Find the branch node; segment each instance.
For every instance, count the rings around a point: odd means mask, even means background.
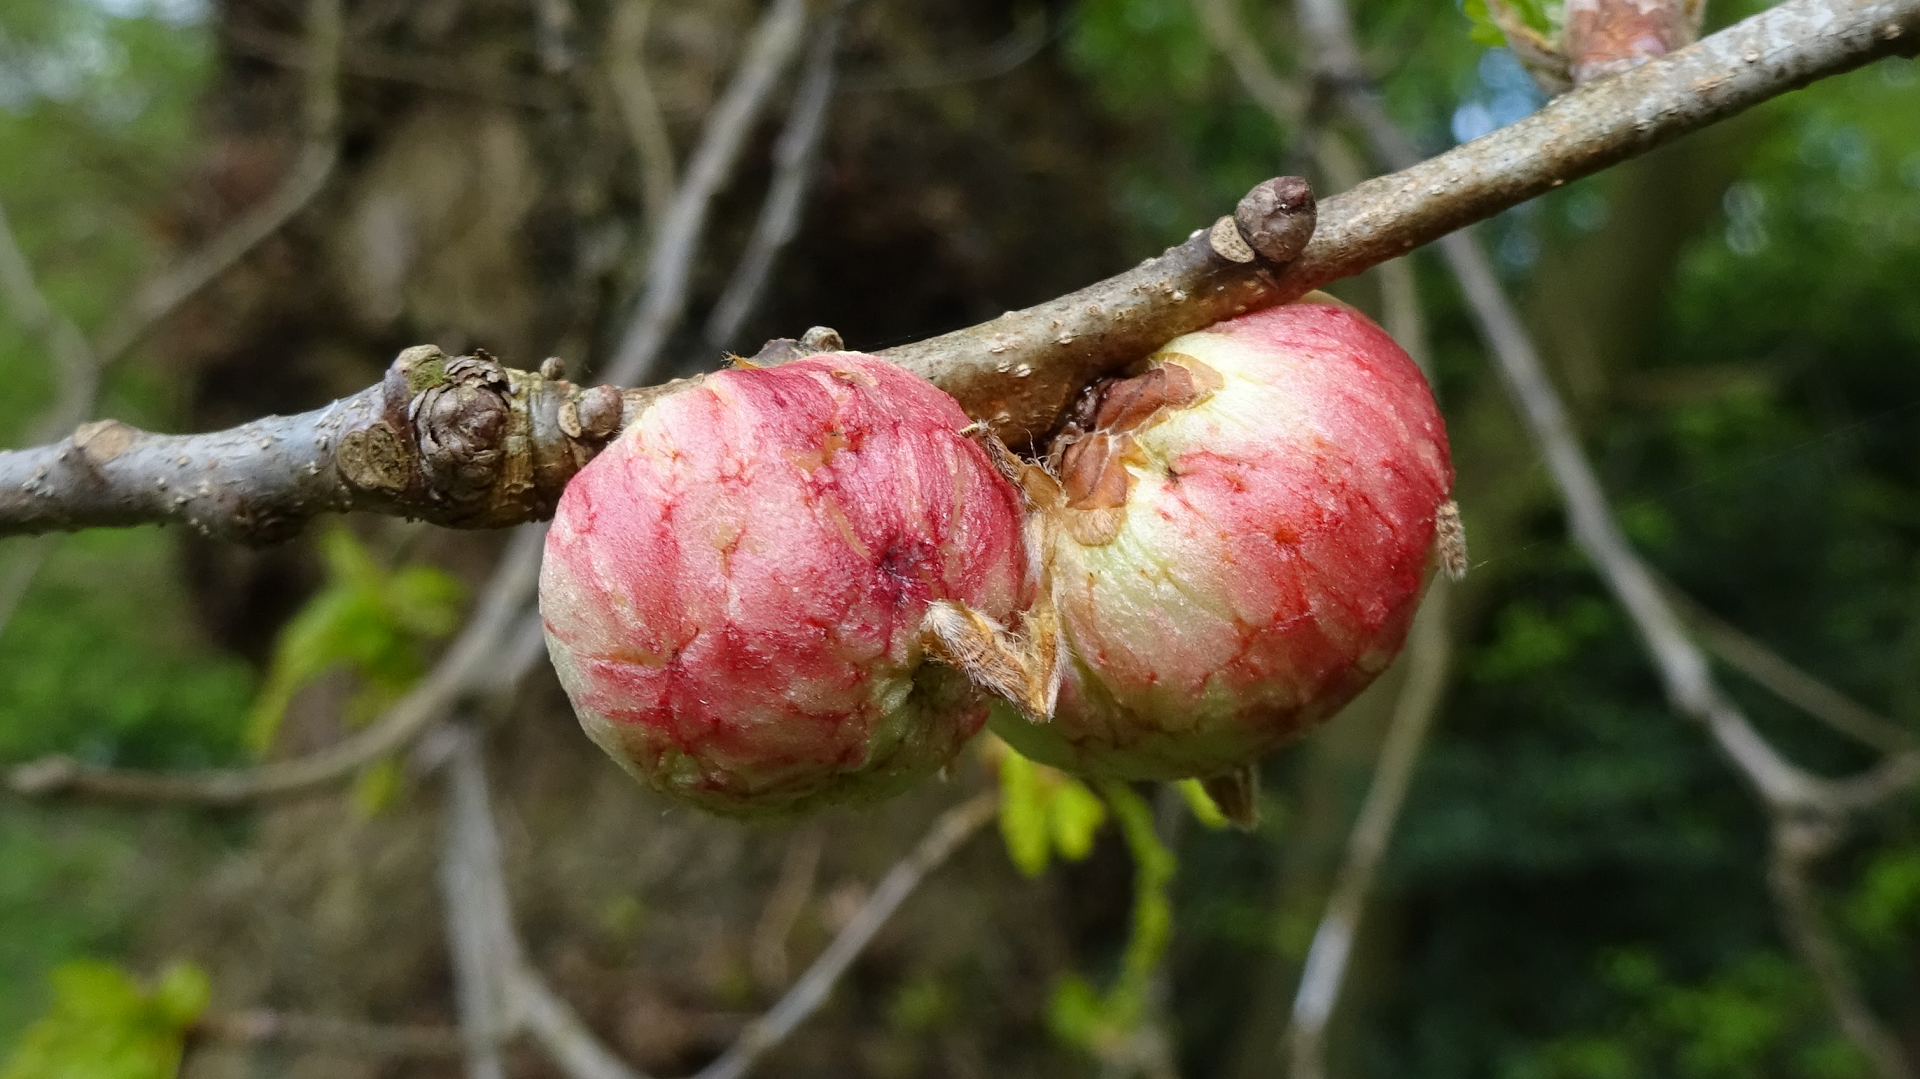
[[[1299,257],[1312,237],[1317,221],[1317,201],[1308,181],[1299,176],[1281,176],[1256,185],[1238,204],[1233,219],[1240,237],[1260,257],[1277,264],[1290,263]]]
[[[409,472],[407,451],[397,431],[384,420],[376,420],[366,426],[350,430],[342,435],[336,454],[336,467],[348,483],[362,490],[397,493],[407,489]]]
[[[1209,243],[1216,254],[1230,262],[1244,264],[1254,262],[1258,255],[1243,236],[1232,217],[1222,216],[1214,223],[1209,234]]]
[[[807,330],[798,341],[788,338],[778,338],[767,341],[746,364],[755,367],[766,367],[775,366],[818,353],[843,351],[844,347],[843,337],[836,331],[828,327],[816,326]]]
[[[28,797],[37,797],[61,792],[72,785],[80,773],[80,763],[69,756],[57,755],[20,765],[11,769],[7,776],[7,785],[17,794]]]
[[[71,437],[74,446],[80,450],[82,457],[89,465],[98,468],[107,464],[122,454],[131,444],[136,433],[134,429],[116,420],[106,419],[82,424],[75,428]]]
[[[832,328],[823,326],[815,326],[808,329],[799,340],[800,347],[813,353],[844,351],[844,341],[840,333]]]
[[[624,400],[620,390],[614,386],[603,385],[584,390],[563,403],[558,413],[557,421],[562,431],[571,439],[603,442],[619,432]]]
[[[510,379],[502,365],[483,353],[473,356],[463,356],[446,363],[434,383],[416,393],[407,408],[419,449],[421,468],[436,495],[459,505],[472,504],[490,495],[507,462],[507,433],[513,422]]]

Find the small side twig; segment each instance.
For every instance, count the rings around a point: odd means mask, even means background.
[[[806,0],[774,0],[750,38],[737,73],[710,112],[706,126],[663,221],[650,243],[643,290],[604,375],[613,385],[632,386],[651,379],[657,359],[683,313],[688,297],[690,270],[713,198],[733,171],[754,124],[766,106],[780,78],[805,39]]]
[[[573,1010],[528,967],[522,966],[513,972],[511,986],[524,1028],[537,1040],[568,1079],[646,1079],[643,1075],[628,1066],[603,1045]]]
[[[1850,968],[1823,911],[1813,879],[1813,865],[1841,837],[1830,822],[1808,817],[1785,817],[1775,820],[1768,874],[1784,936],[1803,962],[1813,972],[1846,1038],[1866,1056],[1875,1073],[1884,1079],[1898,1079],[1912,1074],[1898,1038],[1876,1018]]]
[[[887,873],[845,927],[786,994],[766,1014],[748,1024],[734,1044],[697,1074],[692,1079],[742,1079],[765,1053],[777,1045],[824,1003],[836,983],[918,884],[997,814],[999,799],[997,791],[978,795],[945,812],[913,851]]]
[[[112,364],[169,315],[282,228],[322,190],[337,164],[340,104],[339,69],[345,31],[341,0],[308,0],[306,17],[302,101],[303,144],[290,171],[264,200],[249,208],[202,246],[176,261],[157,277],[138,287],[131,301],[101,335],[97,350],[103,363]]]
[[[534,593],[545,526],[524,526],[511,542],[495,576],[460,635],[425,678],[375,722],[338,743],[303,757],[250,768],[169,774],[86,765],[61,755],[13,767],[7,774],[7,785],[20,795],[43,796],[69,793],[110,800],[192,803],[225,806],[298,795],[342,781],[369,764],[405,747],[451,708],[466,689],[491,674],[501,638],[519,623],[520,613]]]
[[[752,937],[751,960],[755,977],[764,989],[773,990],[785,985],[788,978],[788,939],[813,892],[826,836],[825,827],[817,822],[801,826],[789,839],[779,876],[761,914]]]
[[[607,47],[607,76],[639,165],[644,215],[649,235],[658,236],[675,195],[675,167],[673,149],[664,118],[645,65],[645,45],[647,28],[654,0],[620,0],[610,12]]]
[[[839,40],[853,0],[838,0],[817,30],[802,66],[803,76],[785,126],[774,148],[775,173],[750,239],[712,311],[705,330],[705,344],[715,354],[732,343],[757,304],[778,257],[798,231],[805,196],[813,178],[835,88]]]
[[[443,1058],[459,1056],[463,1050],[458,1031],[439,1027],[390,1025],[261,1009],[206,1013],[196,1020],[189,1033],[197,1045],[210,1042],[249,1045],[323,1046],[327,1051],[377,1058]]]
[[[1706,646],[1724,662],[1789,704],[1863,744],[1892,755],[1920,749],[1920,736],[1860,703],[1782,657],[1768,646],[1715,615],[1668,583],[1667,594]]]

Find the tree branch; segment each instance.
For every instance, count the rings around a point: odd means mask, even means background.
[[[689,273],[713,197],[729,178],[750,134],[780,78],[803,44],[807,0],[774,0],[750,38],[739,70],[709,114],[706,128],[649,250],[643,292],[605,373],[606,381],[618,386],[629,386],[650,380],[660,354],[683,312],[687,301]]]
[[[1815,976],[1847,1039],[1862,1052],[1880,1079],[1909,1079],[1913,1075],[1898,1038],[1875,1017],[1850,969],[1820,907],[1820,901],[1812,879],[1813,862],[1830,850],[1840,834],[1829,822],[1786,815],[1775,822],[1768,874],[1783,932],[1798,955]]]
[[[989,790],[943,813],[917,847],[886,874],[846,926],[773,1008],[747,1026],[733,1046],[700,1071],[692,1079],[742,1079],[762,1056],[778,1044],[824,1003],[835,984],[902,903],[929,873],[940,866],[969,838],[997,815],[999,794]]]
[[[1246,310],[1280,303],[1396,256],[1572,180],[1622,161],[1818,78],[1852,69],[1877,57],[1920,49],[1920,0],[1788,0],[1684,50],[1574,91],[1513,125],[1320,203],[1318,229],[1304,255],[1280,272],[1263,263],[1234,264],[1214,254],[1204,232],[1139,267],[1079,292],[969,328],[882,353],[938,383],[1013,442],[1048,431],[1081,385],[1145,355],[1166,340]]]
[[[1170,338],[1248,309],[1277,303],[1400,254],[1467,224],[1805,83],[1920,44],[1920,0],[1789,0],[1689,48],[1574,91],[1517,124],[1321,203],[1318,229],[1302,257],[1283,267],[1259,257],[1242,263],[1217,252],[1207,231],[1139,267],[1074,294],[973,327],[882,353],[939,384],[1014,441],[1046,432],[1080,385],[1136,359]],[[115,424],[55,446],[0,454],[0,536],[100,525],[176,522],[247,540],[276,539],[310,513],[354,509],[410,515],[461,527],[494,527],[545,515],[589,443],[567,434],[561,409],[586,392],[481,362],[469,364],[447,415],[417,409],[415,391],[371,389],[314,412],[207,435],[158,437]],[[757,35],[742,76],[725,96],[655,247],[650,283],[609,376],[618,383],[644,375],[685,301],[685,272],[708,195],[717,187],[734,121],[751,112],[798,39],[797,0],[779,0]],[[451,421],[455,429],[423,454],[421,424]],[[494,461],[532,474],[497,474]],[[500,444],[516,433],[533,442]]]
[[[291,1045],[324,1047],[328,1051],[386,1058],[442,1058],[460,1056],[463,1047],[458,1032],[443,1028],[388,1025],[259,1009],[235,1012],[209,1012],[198,1019],[189,1033],[200,1044],[208,1041],[254,1045]]]
[[[607,76],[639,164],[644,214],[649,236],[658,236],[673,200],[675,168],[673,150],[665,122],[645,66],[645,43],[647,26],[654,0],[620,0],[609,15]]]
[[[557,364],[543,364],[540,373],[508,372],[486,356],[448,362],[434,348],[403,352],[382,385],[315,413],[278,422],[307,434],[306,458],[291,471],[295,482],[363,508],[378,503],[361,499],[368,476],[375,488],[427,481],[440,511],[455,514],[531,500],[556,499],[568,476],[664,387],[622,392],[606,386],[584,391],[561,380]],[[465,696],[492,694],[516,684],[544,654],[539,616],[530,610],[546,526],[528,524],[509,543],[461,635],[420,683],[373,724],[340,743],[301,758],[252,768],[172,774],[89,766],[60,755],[14,767],[6,774],[7,786],[29,797],[67,793],[131,801],[176,801],[220,805],[301,794],[342,780],[413,741]],[[0,474],[38,454],[41,468],[51,469],[78,442],[81,461],[99,437],[101,456],[126,441],[107,463],[113,482],[90,463],[76,483],[91,490],[94,504],[112,507],[115,482],[134,500],[168,482],[165,449],[185,442],[206,451],[208,435],[168,441],[117,425],[94,426],[48,452],[0,454]],[[289,531],[318,507],[298,496],[277,502],[269,529],[249,511],[218,519],[223,533],[261,541]],[[694,265],[685,257],[651,279],[661,287],[682,288]],[[242,461],[255,445],[251,426],[211,436],[215,444],[230,439]],[[707,118],[702,147],[725,141],[717,132],[739,122],[718,110]],[[128,469],[117,460],[138,444],[159,475]],[[208,505],[191,498],[170,505],[175,520],[191,520]],[[448,479],[469,493],[465,509],[446,500]],[[711,187],[700,197],[676,203],[682,213],[703,212]],[[345,433],[331,438],[307,429],[337,422]],[[358,401],[357,423],[331,418]],[[0,507],[0,535],[8,534],[6,510]],[[299,460],[299,449],[279,446]]]
[[[1351,833],[1343,861],[1311,943],[1293,1003],[1289,1031],[1291,1079],[1322,1079],[1326,1074],[1326,1029],[1336,1007],[1370,894],[1403,805],[1422,748],[1438,709],[1449,673],[1451,647],[1446,623],[1449,583],[1436,579],[1418,614],[1406,651],[1407,678],[1399,691],[1369,789]]]
[[[43,442],[73,428],[92,413],[106,368],[122,358],[153,327],[278,230],[319,192],[337,161],[338,67],[344,33],[340,0],[310,0],[304,45],[308,63],[302,98],[305,141],[293,170],[261,204],[248,210],[199,249],[182,258],[139,287],[103,333],[98,348],[90,344],[75,324],[44,297],[0,203],[0,296],[32,333],[42,337],[56,364],[56,401],[30,432],[31,442]],[[44,537],[28,547],[0,579],[0,633],[4,629],[50,552],[51,541]]]
[[[570,1079],[645,1079],[605,1047],[564,1001],[552,992],[529,963],[515,933],[477,733],[459,730],[448,757],[448,826],[442,874],[471,1079],[483,1079],[499,1044],[519,1031],[531,1034]],[[943,813],[917,847],[883,878],[856,914],[781,1000],[743,1030],[733,1046],[694,1077],[698,1079],[742,1079],[764,1053],[777,1045],[824,1002],[831,989],[916,886],[997,813],[998,793],[987,791]]]
[[[732,343],[755,306],[778,257],[797,232],[804,200],[815,170],[820,143],[826,131],[829,106],[834,100],[839,42],[853,0],[837,0],[817,31],[802,66],[803,78],[774,151],[775,175],[747,246],[709,317],[704,336],[706,347],[716,354]]]
[[[1767,645],[1723,620],[1667,582],[1664,589],[1681,614],[1716,656],[1779,698],[1863,744],[1891,755],[1920,749],[1920,736],[1840,692],[1773,651]]]
[[[816,821],[800,826],[789,838],[780,873],[753,932],[750,952],[752,968],[756,979],[764,990],[772,991],[786,985],[789,974],[788,940],[796,923],[812,895],[826,836],[825,826]]]
[[[303,757],[252,768],[179,773],[157,773],[86,765],[61,755],[13,767],[7,774],[7,785],[18,794],[38,797],[67,793],[109,800],[177,802],[230,806],[262,799],[296,796],[341,781],[367,765],[403,748],[448,711],[467,691],[498,674],[500,643],[519,625],[524,608],[534,595],[545,528],[527,525],[513,538],[488,588],[461,633],[426,677],[373,723],[336,744]],[[508,672],[517,678],[525,668]]]
[[[1638,631],[1675,710],[1700,721],[1759,795],[1776,827],[1774,887],[1788,935],[1819,978],[1844,1033],[1874,1063],[1884,1079],[1904,1078],[1909,1072],[1899,1048],[1878,1025],[1853,986],[1838,949],[1825,930],[1805,876],[1805,863],[1844,829],[1849,815],[1911,785],[1920,775],[1920,753],[1904,752],[1859,775],[1837,781],[1813,775],[1785,760],[1716,686],[1707,658],[1685,631],[1652,572],[1628,543],[1519,316],[1475,239],[1465,230],[1444,236],[1440,246],[1526,425],[1560,491],[1572,533]],[[1397,167],[1417,159],[1418,153],[1384,109],[1366,76],[1355,66],[1323,68],[1349,114],[1365,132],[1379,157]],[[1356,57],[1357,49],[1345,0],[1297,0],[1323,57]],[[1588,86],[1613,86],[1657,65],[1651,64]],[[1890,40],[1911,35],[1895,23],[1883,30]]]

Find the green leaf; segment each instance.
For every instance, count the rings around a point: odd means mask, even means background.
[[[1062,978],[1054,988],[1049,1000],[1048,1025],[1055,1037],[1067,1044],[1090,1050],[1096,1046],[1102,1036],[1103,1004],[1097,991],[1078,975],[1069,974]]]
[[[205,972],[193,963],[175,962],[164,970],[157,982],[153,994],[154,1005],[160,1014],[175,1025],[184,1029],[196,1021],[209,1005],[211,994],[210,980]]]
[[[47,1014],[27,1030],[0,1072],[0,1079],[172,1079],[178,1071],[185,1035],[206,1006],[209,991],[206,974],[186,963],[170,966],[150,992],[119,967],[86,960],[62,966],[53,973],[54,1000]]]
[[[1485,0],[1464,0],[1462,10],[1470,24],[1469,36],[1474,43],[1489,47],[1499,47],[1505,45],[1505,36],[1492,19]]]
[[[1123,781],[1107,779],[1098,782],[1099,791],[1114,815],[1135,863],[1132,927],[1114,983],[1103,995],[1078,976],[1068,975],[1056,986],[1050,1002],[1049,1027],[1060,1040],[1100,1054],[1104,1047],[1116,1044],[1138,1029],[1147,1012],[1149,986],[1171,940],[1172,918],[1171,884],[1177,868],[1176,858],[1157,837],[1151,806]]]
[[[1228,828],[1230,822],[1198,779],[1179,780],[1175,785],[1195,818],[1206,828],[1217,830]]]
[[[1505,0],[1506,6],[1525,25],[1551,40],[1557,35],[1562,19],[1563,3],[1558,0]],[[1500,47],[1507,44],[1506,36],[1493,17],[1488,0],[1462,0],[1461,10],[1470,22],[1470,37],[1475,43],[1488,47]]]
[[[1078,779],[1056,773],[1056,780],[1046,807],[1054,848],[1065,860],[1078,861],[1088,856],[1098,831],[1107,818],[1106,805]]]
[[[1009,750],[1000,762],[1001,809],[999,825],[1010,859],[1027,877],[1036,877],[1046,869],[1051,847],[1046,806],[1042,804],[1037,765],[1016,753]]]
[[[336,528],[321,538],[328,582],[281,631],[265,682],[249,716],[247,742],[257,753],[267,749],[293,696],[308,683],[336,667],[345,666],[366,683],[347,711],[350,722],[366,722],[406,691],[425,669],[424,643],[450,634],[456,626],[464,591],[458,581],[433,567],[411,566],[389,573],[376,564],[367,550],[345,530]]]
[[[389,756],[376,761],[360,773],[352,787],[351,798],[356,810],[363,818],[371,818],[381,813],[396,801],[402,788],[403,772],[400,761],[396,756]]]
[[[1004,744],[997,758],[1001,788],[1000,828],[1011,860],[1026,875],[1033,878],[1043,872],[1055,852],[1068,861],[1079,861],[1090,854],[1096,834],[1107,818],[1106,805],[1083,782],[1056,769],[1029,760]]]

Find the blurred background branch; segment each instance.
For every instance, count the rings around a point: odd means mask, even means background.
[[[1354,5],[1377,112],[1420,149],[1416,171],[1367,182],[1380,152],[1289,5],[1158,0],[957,0],[807,9],[748,0],[344,2],[337,67],[315,48],[305,6],[21,0],[0,10],[0,195],[29,286],[95,350],[140,293],[295,183],[313,132],[308,89],[337,70],[333,171],[304,206],[105,365],[88,414],[155,430],[214,431],[269,413],[301,414],[379,380],[384,362],[415,341],[591,372],[644,328],[656,378],[693,373],[756,341],[829,324],[851,344],[982,376],[962,391],[989,405],[1015,383],[1068,392],[1074,364],[1112,362],[1055,299],[1182,241],[1267,174],[1313,169],[1327,228],[1301,268],[1223,266],[1206,237],[1091,297],[1123,299],[1132,283],[1189,292],[1187,320],[1287,290],[1344,265],[1332,291],[1386,322],[1443,390],[1476,569],[1445,595],[1452,637],[1442,684],[1423,620],[1397,675],[1267,766],[1256,838],[1177,826],[1181,799],[1121,793],[1130,826],[1040,835],[1070,860],[1031,880],[986,842],[980,764],[874,812],[747,829],[672,810],[584,744],[545,666],[531,594],[541,526],[487,535],[355,514],[280,546],[250,551],[178,530],[91,530],[57,542],[0,633],[0,754],[11,786],[69,798],[16,799],[0,817],[0,1057],[46,1044],[65,1015],[159,1017],[186,1079],[272,1074],[685,1075],[718,1068],[843,1076],[1273,1075],[1277,1053],[1332,1075],[1749,1076],[1896,1074],[1914,1050],[1920,846],[1913,809],[1915,441],[1912,297],[1920,257],[1913,66],[1895,61],[1827,80],[1590,178],[1573,130],[1634,152],[1806,79],[1910,44],[1900,5],[1842,2],[1717,9],[1708,43],[1547,104],[1530,74],[1565,62],[1558,4]],[[1485,219],[1474,234],[1629,548],[1663,591],[1683,641],[1742,677],[1709,683],[1722,733],[1808,811],[1763,812],[1670,704],[1635,626],[1563,526],[1563,503],[1480,343],[1475,312],[1440,258],[1395,246],[1453,224],[1464,206]],[[453,742],[485,793],[493,919],[479,952],[504,969],[462,1039],[457,942],[424,869],[452,857]],[[59,374],[61,350],[9,305],[0,314],[0,423],[16,445],[79,385]],[[706,340],[753,249],[770,265],[724,347]],[[1025,338],[928,337],[1042,302]],[[101,808],[113,800],[246,808],[245,814]],[[1038,393],[1003,425],[1023,431],[1053,407]],[[171,973],[180,956],[203,966],[207,997]],[[105,955],[151,978],[74,967]],[[1837,37],[1788,32],[1817,10]]]

